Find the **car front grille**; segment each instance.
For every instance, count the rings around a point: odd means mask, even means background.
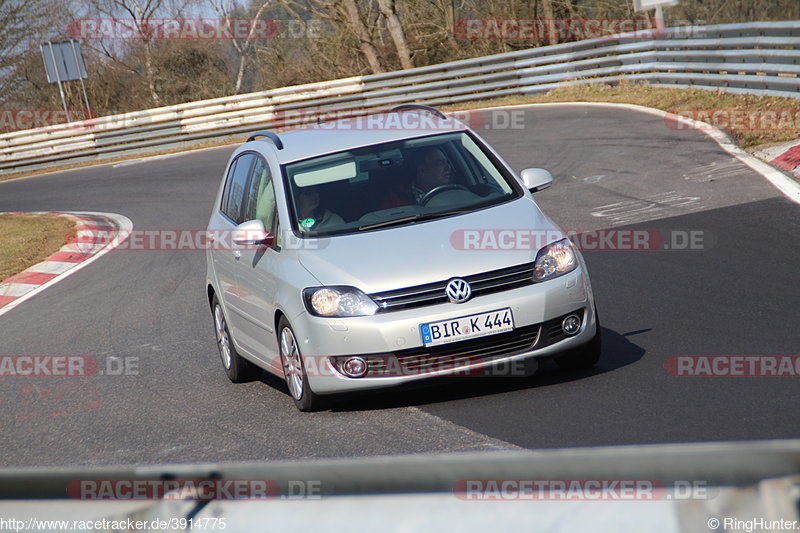
[[[443,303],[449,301],[444,291],[449,280],[437,282],[406,288],[371,294],[370,297],[379,305],[379,312],[393,311]],[[463,277],[470,284],[473,298],[482,295],[505,291],[529,285],[535,283],[533,276],[534,262]]]
[[[415,375],[460,368],[478,363],[483,363],[542,348],[563,340],[566,336],[560,327],[565,317],[571,314],[578,314],[584,320],[584,310],[580,309],[540,324],[521,327],[509,332],[432,347],[420,347],[388,353],[363,355],[368,365],[367,377],[394,377],[406,375]],[[349,356],[337,356],[332,359],[346,360]]]

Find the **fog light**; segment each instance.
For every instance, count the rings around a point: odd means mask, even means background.
[[[562,322],[562,329],[565,334],[569,336],[575,335],[579,331],[581,324],[581,319],[576,315],[568,315]]]
[[[360,357],[350,357],[343,362],[340,367],[341,371],[346,375],[353,378],[362,377],[367,373],[368,366],[366,361]]]

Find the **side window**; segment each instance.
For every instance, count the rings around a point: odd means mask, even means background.
[[[268,231],[274,231],[276,219],[276,200],[274,188],[274,183],[272,179],[268,164],[263,158],[257,157],[252,173],[252,177],[249,183],[246,220],[252,220],[257,219],[261,220]]]
[[[245,195],[245,190],[253,161],[256,157],[249,153],[238,157],[231,168],[226,185],[222,205],[222,211],[232,220],[237,224],[244,222],[246,213],[244,211],[246,198]]]
[[[221,200],[220,207],[220,211],[225,212],[228,201],[231,185],[233,181],[233,177],[237,164],[238,158],[231,163],[228,171],[225,182],[223,193]]]

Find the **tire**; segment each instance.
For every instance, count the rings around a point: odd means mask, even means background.
[[[237,352],[233,340],[228,328],[227,323],[222,308],[216,295],[212,298],[212,313],[215,331],[215,335],[222,364],[228,378],[234,383],[239,383],[251,381],[258,379],[261,375],[261,370],[258,366],[243,358]]]
[[[554,358],[554,360],[561,370],[569,371],[592,368],[596,365],[600,358],[602,348],[601,329],[599,320],[595,309],[596,327],[596,334],[589,342],[581,346]]]
[[[279,349],[283,371],[289,392],[298,410],[305,412],[317,411],[323,409],[325,403],[321,397],[313,392],[310,386],[306,370],[294,332],[285,317],[280,317],[277,330]]]

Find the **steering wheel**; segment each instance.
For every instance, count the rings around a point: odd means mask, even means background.
[[[469,192],[468,188],[462,185],[458,184],[445,184],[433,188],[426,193],[420,198],[419,203],[422,205],[426,205],[430,200],[434,196],[442,192],[449,190],[464,190]]]

